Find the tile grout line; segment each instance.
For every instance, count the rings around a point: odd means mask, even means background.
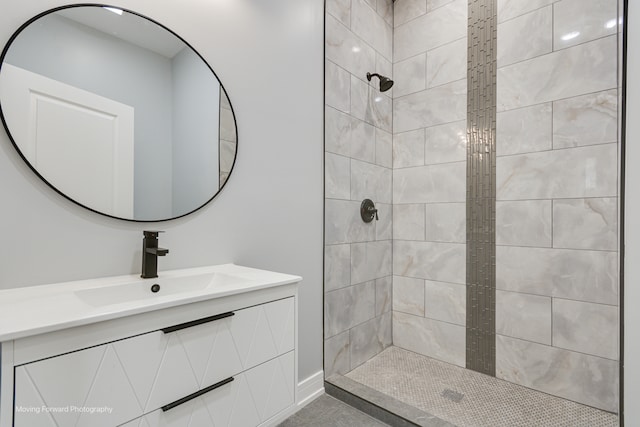
[[[573,45],[564,47],[556,50],[552,46],[552,50],[538,55],[505,64],[501,64],[497,69],[500,70],[521,64],[525,62],[539,59],[546,56],[551,55],[557,52],[562,52],[577,47],[586,45],[593,42],[600,41],[609,37],[616,36],[616,34],[609,34],[589,40]],[[427,86],[426,78],[427,78],[425,70],[425,88],[423,89],[403,94],[397,97],[393,97],[393,100],[417,94],[426,91],[455,83],[464,79],[459,79],[447,81],[431,86]],[[457,39],[426,51],[418,53],[400,61],[393,63],[394,65],[421,55],[425,55],[431,51],[462,40],[463,38]],[[583,95],[577,95],[564,98],[556,99],[531,105],[536,105],[543,104],[547,102],[553,102],[564,99],[567,99]],[[505,111],[509,111],[526,107],[523,107],[512,108],[508,110],[501,110],[500,112]],[[611,90],[617,88],[608,88],[601,91]],[[426,67],[426,58],[425,59],[425,69]]]
[[[550,224],[551,228],[551,249],[555,249],[554,244],[554,236],[555,232],[554,221],[554,208],[556,199],[551,199],[551,220]]]
[[[551,323],[550,321],[551,328],[550,343],[551,347],[554,347],[554,342],[553,344],[554,338],[554,325],[553,306],[554,299],[555,298],[551,297],[550,306],[550,317]]]
[[[617,92],[618,88],[616,87],[608,87],[610,88],[596,90],[575,95],[567,96],[560,98],[544,101],[534,103],[498,111],[498,115],[501,115],[505,113],[543,105],[549,103],[564,102],[576,98],[588,96],[616,90]]]
[[[562,152],[568,150],[585,149],[591,147],[598,147],[612,145],[618,145],[617,141],[608,141],[606,142],[602,142],[591,144],[577,146],[553,148],[544,150],[533,151],[517,153],[509,154],[503,154],[496,157],[501,158],[511,158],[511,157],[528,155],[542,153],[547,153]]]
[[[378,53],[384,58],[388,61],[391,62],[383,53],[378,51],[374,46],[350,28],[345,25],[340,19],[336,18],[331,14],[329,14],[337,23],[337,24],[345,29],[356,38],[363,43],[375,53]],[[327,59],[333,61],[333,60],[327,57]],[[375,57],[374,59],[374,66],[375,64]],[[325,40],[325,44],[328,42]]]
[[[619,362],[619,359],[614,359],[607,357],[602,356],[588,353],[582,351],[571,349],[564,347],[555,346],[538,342],[517,337],[504,334],[497,334],[500,336],[525,343],[528,343],[546,347],[555,350],[568,352],[606,361],[615,362]],[[554,395],[556,397],[560,397],[555,395]]]

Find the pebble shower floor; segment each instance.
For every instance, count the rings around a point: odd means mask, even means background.
[[[618,416],[613,414],[521,386],[443,362],[392,346],[346,375],[351,379],[458,426],[499,427],[564,426],[568,427],[587,426],[591,427],[618,426]]]

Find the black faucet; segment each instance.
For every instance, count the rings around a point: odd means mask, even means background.
[[[164,256],[169,253],[169,249],[159,248],[158,245],[158,234],[163,231],[143,231],[144,235],[142,254],[142,269],[141,278],[154,278],[158,277],[157,272],[157,256]]]

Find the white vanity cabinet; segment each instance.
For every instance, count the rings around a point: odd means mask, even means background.
[[[225,421],[214,424],[245,426],[258,425],[293,403],[294,298],[288,298],[235,311],[224,313],[125,339],[21,365],[15,368],[15,402],[14,427],[47,426],[116,426],[159,409],[145,418],[150,425],[185,425],[186,411],[167,407],[208,387],[217,385],[222,389],[200,399],[213,409],[220,405],[230,411],[213,410],[214,415]],[[212,425],[205,413],[203,421],[192,425]],[[40,413],[31,411],[39,407]]]
[[[272,425],[271,419],[296,403],[296,284],[249,293],[249,298],[241,295],[184,305],[19,339],[3,343],[3,357],[10,356],[13,360],[12,372],[7,369],[8,361],[3,359],[3,392],[9,389],[7,375],[13,375],[13,413],[10,422],[6,412],[8,399],[4,395],[0,427],[86,426],[90,427],[229,426],[247,427]],[[160,320],[160,327],[150,328]]]

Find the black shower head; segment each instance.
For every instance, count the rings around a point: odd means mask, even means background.
[[[380,75],[376,73],[367,73],[367,80],[371,82],[371,78],[375,76],[379,78],[380,82],[379,91],[384,92],[388,90],[393,86],[394,82],[389,78],[385,76]]]

